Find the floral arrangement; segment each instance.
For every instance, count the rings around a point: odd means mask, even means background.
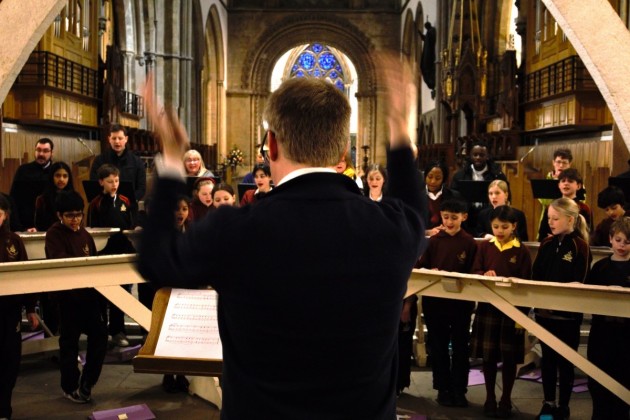
[[[231,150],[228,153],[225,159],[225,164],[234,167],[243,165],[244,159],[243,153],[237,146],[233,146]]]

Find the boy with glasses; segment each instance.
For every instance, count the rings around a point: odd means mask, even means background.
[[[99,293],[91,287],[57,292],[57,299],[59,303],[60,335],[59,341],[60,357],[61,386],[65,397],[76,403],[87,403],[91,398],[91,389],[96,383],[100,375],[106,351],[108,336],[102,310],[102,299]],[[84,204],[82,197],[76,191],[62,191],[57,195],[56,204],[59,221],[52,225],[46,234],[45,243],[46,258],[51,259],[96,256],[96,247],[93,239],[82,225]],[[88,335],[86,361],[81,374],[77,365],[77,359],[79,351],[79,338],[82,333]]]
[[[562,148],[560,149],[556,149],[553,154],[552,167],[553,169],[547,173],[545,179],[553,179],[557,180],[561,172],[571,167],[573,157],[570,149]],[[551,199],[538,199],[542,206],[541,215],[539,222],[539,231],[542,229],[547,229],[542,225],[547,225],[547,220],[546,218],[548,205],[554,200]],[[544,237],[537,236],[538,242],[543,241]]]

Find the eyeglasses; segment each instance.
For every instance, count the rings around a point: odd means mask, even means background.
[[[200,159],[198,158],[188,158],[184,161],[187,163],[200,162]]]
[[[83,212],[77,212],[75,213],[63,213],[62,216],[67,219],[70,220],[79,220],[83,218],[84,214]]]

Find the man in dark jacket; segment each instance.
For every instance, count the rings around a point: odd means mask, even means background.
[[[10,192],[10,196],[17,206],[17,219],[18,225],[12,224],[12,230],[15,230],[14,226],[18,226],[23,230],[32,232],[36,231],[34,222],[35,206],[36,197],[41,194],[48,182],[54,146],[52,140],[48,138],[42,138],[37,141],[35,151],[35,160],[31,162],[23,164],[18,168],[14,176]]]
[[[127,181],[132,183],[135,195],[135,200],[138,201],[144,197],[146,190],[146,172],[144,164],[140,158],[125,148],[128,140],[126,131],[121,125],[115,124],[111,124],[108,137],[110,148],[94,159],[90,172],[90,180],[98,181],[98,169],[104,164],[111,164],[117,167],[120,171],[120,181],[124,182]]]
[[[342,92],[323,80],[308,78],[287,80],[270,96],[264,116],[269,126],[266,137],[274,189],[256,205],[239,208],[224,205],[181,235],[172,226],[178,188],[183,186],[181,158],[188,142],[184,130],[170,113],[160,117],[150,105],[149,113],[159,138],[163,139],[163,163],[139,249],[139,269],[145,278],[157,283],[192,288],[210,284],[219,294],[218,318],[224,358],[222,382],[223,394],[222,419],[241,419],[261,416],[276,419],[313,419],[362,418],[380,420],[396,418],[397,332],[406,285],[412,268],[426,242],[420,208],[419,178],[413,164],[405,111],[411,72],[399,75],[399,61],[382,67],[392,73],[383,77],[391,100],[387,108],[391,137],[388,158],[389,196],[376,203],[361,194],[355,182],[332,169],[348,150],[350,106]],[[263,238],[271,254],[258,252],[259,242],[251,238]],[[146,104],[153,104],[151,91],[145,92]],[[265,344],[252,351],[252,342]],[[241,255],[252,256],[245,263]]]
[[[454,174],[452,179],[450,188],[461,193],[463,187],[459,181],[491,181],[499,179],[507,182],[507,178],[498,165],[492,161],[486,143],[482,141],[475,141],[469,151],[469,157],[464,165],[464,167]],[[465,225],[465,229],[474,236],[477,223],[477,216],[482,208],[489,206],[489,201],[486,194],[482,202],[469,202],[469,209],[468,218]]]

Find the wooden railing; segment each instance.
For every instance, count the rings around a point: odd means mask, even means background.
[[[553,283],[498,277],[489,277],[421,269],[412,271],[408,285],[407,295],[417,294],[491,303],[540,339],[548,344],[574,364],[625,401],[630,403],[630,391],[602,371],[518,310],[515,306],[547,308],[630,318],[629,288]],[[35,293],[93,287],[147,330],[150,329],[151,312],[119,285],[144,282],[134,267],[136,255],[122,255],[21,262],[0,264],[0,276],[3,286],[0,290],[0,295]]]
[[[97,97],[97,71],[47,51],[33,51],[27,61],[17,78],[15,84],[17,86],[42,86],[56,88],[69,92],[95,98]]]
[[[630,306],[627,301],[630,296],[630,288],[622,288],[610,286],[595,286],[579,284],[567,284],[498,277],[491,277],[422,269],[412,271],[408,285],[407,296],[415,294],[438,297],[490,303],[560,354],[624,401],[630,404],[630,391],[596,366],[520,311],[517,307],[534,307],[596,314],[630,318]]]
[[[526,103],[551,97],[558,94],[579,91],[597,91],[597,88],[589,73],[581,60],[578,56],[572,56],[532,73],[526,75],[524,98]]]

